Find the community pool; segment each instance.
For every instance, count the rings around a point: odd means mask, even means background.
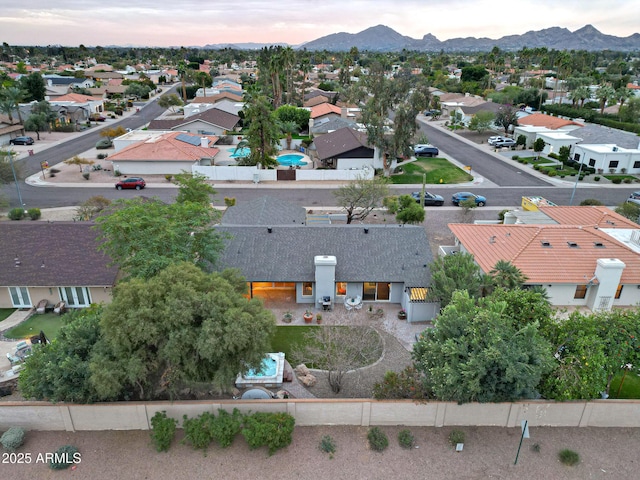
[[[286,166],[298,166],[307,165],[308,162],[302,160],[304,157],[304,155],[296,154],[286,154],[277,157],[277,161],[279,165]]]
[[[236,148],[231,148],[227,149],[227,151],[231,152],[231,157],[234,158],[239,158],[248,157],[250,154],[250,148],[246,147],[243,147],[236,150]]]

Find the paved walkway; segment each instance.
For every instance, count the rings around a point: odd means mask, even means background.
[[[15,326],[24,321],[27,317],[31,315],[32,310],[15,310],[12,314],[0,323],[0,382],[11,380],[15,377],[6,373],[11,371],[11,363],[6,355],[15,353],[16,345],[22,340],[11,340],[5,339],[2,335],[3,332]]]

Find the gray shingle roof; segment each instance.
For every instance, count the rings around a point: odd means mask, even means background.
[[[211,108],[199,114],[193,115],[187,118],[173,119],[168,120],[160,119],[153,120],[148,124],[148,129],[153,130],[159,130],[178,129],[183,126],[198,120],[223,128],[226,130],[233,130],[241,118],[237,115],[232,114],[216,108]]]
[[[404,282],[407,287],[427,287],[430,282],[430,270],[428,266],[433,257],[425,229],[419,226],[379,225],[324,225],[320,226],[273,226],[270,234],[267,226],[218,226],[218,230],[229,234],[225,241],[226,247],[220,258],[219,267],[239,268],[248,281],[283,281],[291,282],[314,281],[314,257],[320,255],[331,255],[337,258],[336,281],[355,282]]]
[[[246,202],[241,202],[234,206],[227,208],[221,222],[224,225],[247,225],[251,226],[264,225],[274,226],[277,225],[290,225],[295,224],[300,225],[304,224],[306,217],[306,211],[304,207],[297,206],[289,202],[281,200],[274,197],[265,196]]]
[[[370,148],[373,157],[373,148],[369,147],[366,134],[347,127],[328,133],[316,138],[314,141],[319,160],[329,159],[356,149],[363,147]]]
[[[640,142],[640,136],[633,133],[594,124],[589,124],[585,126],[571,131],[570,135],[583,139],[579,144],[614,144],[620,147],[630,149],[638,149]]]
[[[97,232],[92,229],[93,223],[79,223],[59,222],[3,222],[0,232],[0,286],[114,286],[118,271],[117,267],[107,267],[111,259],[97,250]],[[15,266],[18,260],[19,266]]]

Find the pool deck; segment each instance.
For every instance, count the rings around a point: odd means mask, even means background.
[[[215,157],[214,162],[216,166],[234,166],[237,162],[237,157],[232,157],[233,149],[229,150],[222,148]],[[304,157],[300,160],[308,163],[305,165],[299,165],[301,169],[314,169],[313,160],[308,155],[296,150],[281,150],[278,156],[287,155],[298,155]],[[286,169],[291,168],[288,166],[279,165],[278,169]]]

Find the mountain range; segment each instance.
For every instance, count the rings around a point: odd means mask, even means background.
[[[598,51],[602,50],[633,51],[640,51],[640,33],[635,33],[627,37],[620,37],[604,34],[591,25],[587,25],[573,32],[565,28],[553,27],[537,31],[530,31],[521,35],[509,35],[498,39],[466,37],[441,41],[431,34],[425,34],[420,40],[403,35],[384,25],[378,25],[353,34],[343,32],[328,35],[294,47],[298,49],[306,49],[312,51],[347,51],[354,47],[361,51],[394,52],[403,50],[440,52],[438,51],[457,52],[490,51],[496,46],[505,51],[516,51],[525,47],[530,48],[542,47],[559,50],[583,50]],[[207,45],[203,48],[215,49],[233,47],[241,49],[262,48],[260,44]]]

